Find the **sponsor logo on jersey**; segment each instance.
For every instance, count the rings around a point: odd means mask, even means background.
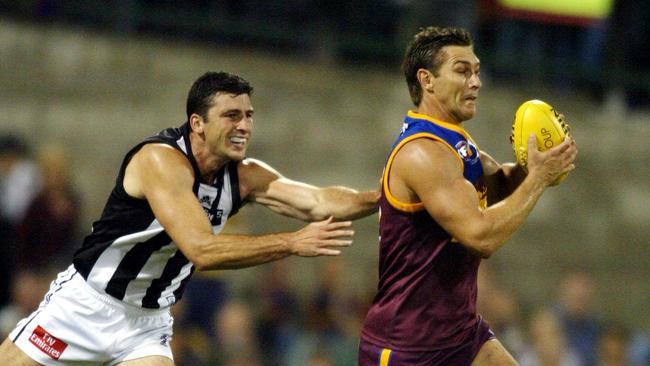
[[[213,225],[220,225],[222,221],[223,214],[223,210],[219,209],[215,210],[206,208],[204,206],[204,210],[208,218]]]
[[[39,325],[35,329],[32,334],[28,340],[43,352],[52,358],[58,360],[68,345],[64,342],[60,340],[52,335]]]
[[[466,162],[473,164],[478,160],[479,156],[478,156],[476,147],[469,141],[461,140],[454,147],[458,153],[461,158]]]
[[[208,205],[211,205],[212,201],[212,197],[205,195],[206,196],[202,196],[199,201],[203,204],[204,203]]]

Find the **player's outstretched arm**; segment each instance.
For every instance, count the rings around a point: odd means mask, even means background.
[[[573,169],[573,162],[577,152],[574,141],[568,139],[557,147],[545,152],[537,152],[534,140],[529,141],[533,150],[529,158],[529,174],[512,194],[498,203],[485,209],[480,208],[476,190],[463,176],[462,167],[457,158],[451,151],[440,143],[432,140],[418,139],[404,146],[395,159],[393,165],[393,179],[402,181],[420,199],[431,216],[460,243],[477,252],[484,257],[488,257],[503,245],[508,238],[521,226],[545,189],[558,176]]]
[[[339,186],[323,187],[323,188],[285,178],[271,167],[261,161],[253,159],[247,159],[239,165],[240,182],[249,182],[241,188],[248,200],[261,204],[278,213],[305,221],[311,221],[322,220],[331,216],[338,220],[351,220],[367,216],[377,211],[377,202],[379,198],[379,190],[361,192],[350,188]]]
[[[257,236],[239,235],[213,234],[211,224],[193,192],[194,173],[190,164],[181,153],[166,145],[151,144],[145,146],[136,154],[128,165],[125,177],[125,188],[130,195],[147,200],[158,220],[186,257],[200,270],[239,268],[252,266],[276,260],[292,255],[307,256],[336,255],[340,253],[339,249],[350,245],[353,232],[350,228],[351,221],[335,222],[330,219],[310,224],[298,231]]]

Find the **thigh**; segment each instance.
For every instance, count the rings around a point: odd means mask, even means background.
[[[170,359],[166,357],[158,356],[148,356],[150,357],[145,357],[137,359],[122,362],[117,364],[116,366],[174,366],[174,362]]]
[[[516,361],[505,348],[496,338],[492,338],[483,344],[480,350],[471,364],[471,366],[517,366],[518,364]]]
[[[41,365],[34,361],[30,358],[8,338],[0,345],[0,366],[38,366]]]

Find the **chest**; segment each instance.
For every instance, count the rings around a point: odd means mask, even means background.
[[[213,227],[213,231],[215,234],[221,231],[233,209],[233,200],[232,189],[233,189],[227,176],[226,176],[222,185],[212,185],[201,183],[198,190],[197,195],[198,200],[206,215],[210,221]]]

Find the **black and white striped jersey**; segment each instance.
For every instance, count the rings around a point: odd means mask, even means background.
[[[193,189],[212,224],[214,234],[219,233],[229,217],[235,214],[241,205],[236,162],[231,162],[220,170],[212,184],[201,183],[199,169],[192,153],[189,141],[189,127],[186,123],[178,128],[169,128],[143,141],[128,152],[120,168],[115,186],[110,195],[100,219],[93,223],[92,233],[85,238],[82,247],[75,253],[73,261],[75,267],[91,286],[129,304],[145,308],[160,308],[170,306],[181,298],[183,290],[193,271],[194,267],[173,242],[155,217],[147,201],[131,197],[124,190],[123,181],[126,167],[132,156],[144,145],[150,143],[164,143],[170,145],[184,153],[194,168],[195,178]]]

